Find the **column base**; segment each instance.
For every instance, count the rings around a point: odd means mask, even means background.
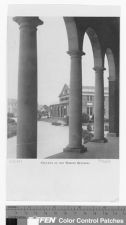
[[[101,139],[94,139],[96,138],[93,139],[89,142],[102,143],[107,143],[109,141],[105,138]]]
[[[29,145],[25,144],[24,145],[22,144],[17,144],[17,148],[16,157],[18,159],[37,159],[37,143],[33,143],[31,144],[27,144]]]
[[[108,132],[107,137],[118,137],[119,135],[115,133],[109,133]]]
[[[82,145],[81,147],[76,148],[67,146],[67,147],[63,149],[63,152],[67,152],[78,153],[82,153],[87,152],[87,147],[86,147]]]

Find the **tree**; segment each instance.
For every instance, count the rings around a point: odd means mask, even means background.
[[[42,115],[42,113],[39,109],[37,112],[37,119],[40,120]]]
[[[14,117],[14,114],[9,112],[8,111],[7,115],[9,118]]]
[[[83,144],[85,144],[89,142],[90,142],[93,137],[93,134],[87,130],[83,130],[82,128],[82,136]]]

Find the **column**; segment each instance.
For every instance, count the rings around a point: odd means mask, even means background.
[[[62,116],[64,119],[64,106],[63,104],[62,111]]]
[[[82,147],[82,72],[81,57],[84,53],[83,52],[78,50],[79,51],[69,51],[68,54],[70,55],[71,59],[71,64],[70,81],[70,85],[69,104],[69,144],[64,150],[64,151],[77,152],[81,152],[85,150],[84,147],[83,145]]]
[[[62,104],[60,110],[61,108],[61,119],[62,117]]]
[[[53,104],[52,106],[52,118],[53,116]]]
[[[111,78],[107,78],[109,79],[109,132],[108,136],[116,136],[116,81]]]
[[[59,106],[57,106],[57,117],[59,117]]]
[[[55,117],[55,105],[53,105],[53,117]]]
[[[18,23],[19,24],[20,34],[19,60],[18,81],[18,111],[17,134],[17,158],[36,158],[37,156],[37,36],[36,32],[37,30],[37,26],[42,24],[42,21],[37,17],[14,17],[14,21]]]
[[[116,102],[115,100],[116,104],[115,102],[116,114],[116,120],[115,118],[116,124],[116,136],[119,137],[119,99],[120,101],[119,96],[119,81],[117,77],[116,81],[116,85],[115,83],[116,89],[115,93],[116,97]]]
[[[59,119],[60,117],[60,103],[59,106],[59,112],[58,110],[59,114]]]
[[[65,118],[67,114],[66,111],[66,103],[64,106],[64,116]]]
[[[102,67],[98,67],[98,66],[94,68],[95,72],[95,93],[94,110],[94,137],[93,141],[100,142],[106,142],[106,139],[104,137],[104,88],[103,71],[106,70]]]
[[[21,217],[23,218],[18,218],[17,221],[17,225],[27,225],[27,218]]]
[[[56,105],[54,105],[54,117],[56,117]]]
[[[59,117],[59,106],[57,106],[57,117]]]

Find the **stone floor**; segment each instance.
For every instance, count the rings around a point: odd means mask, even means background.
[[[83,153],[71,153],[63,152],[63,148],[67,146],[68,142],[69,130],[67,126],[53,126],[49,123],[43,122],[38,122],[38,133],[37,154],[37,158],[39,159],[52,158],[58,159],[57,158],[61,159],[64,158],[70,159],[74,158],[83,159],[83,158],[88,159],[115,159],[119,158],[119,138],[115,137],[109,137],[108,139],[108,143],[97,143],[91,142],[84,146],[88,147],[87,148],[87,152]],[[16,158],[16,141],[17,143],[16,137],[13,137],[8,139],[7,152],[7,158]]]
[[[118,159],[119,157],[119,138],[115,137],[109,137],[107,143],[98,143],[90,142],[85,145],[86,148],[87,146],[87,151],[83,153],[76,153],[66,152],[62,152],[58,154],[53,155],[46,158],[55,159],[88,159]]]

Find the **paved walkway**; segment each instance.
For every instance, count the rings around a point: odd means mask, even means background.
[[[115,159],[119,158],[119,139],[114,137],[109,137],[108,142],[109,143],[96,143],[92,142],[85,145],[87,148],[87,152],[79,154],[71,153],[65,153],[63,152],[63,148],[67,146],[68,142],[68,136],[69,130],[67,126],[63,127],[64,126],[53,126],[49,123],[41,121],[39,122],[38,123],[38,134],[37,151],[38,159],[51,158],[65,158],[70,159],[74,158],[83,159],[83,158],[88,159],[111,159],[111,158]],[[13,137],[8,139],[8,145],[7,158],[16,158],[16,137]]]
[[[59,159],[57,158],[70,159],[118,159],[119,157],[119,138],[115,137],[109,137],[107,143],[98,143],[90,142],[85,145],[87,148],[87,152],[83,153],[76,153],[66,152],[62,152],[58,154],[53,155],[47,158],[52,158]]]

